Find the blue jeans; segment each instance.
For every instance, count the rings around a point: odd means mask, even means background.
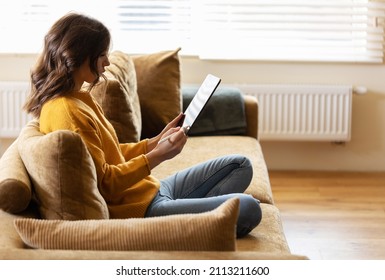
[[[147,210],[146,217],[162,216],[174,214],[199,213],[209,211],[214,209],[230,198],[235,197],[239,197],[240,201],[240,208],[237,225],[237,237],[241,237],[247,234],[260,223],[262,216],[260,205],[258,200],[249,195],[243,193],[250,183],[253,174],[252,167],[249,159],[240,155],[227,155],[229,156],[220,157],[194,166],[176,173],[168,178],[161,180],[160,190],[150,205]]]

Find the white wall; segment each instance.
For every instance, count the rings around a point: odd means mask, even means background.
[[[304,170],[347,170],[370,171],[385,171],[385,65],[357,64],[305,63],[254,62],[202,61],[193,57],[181,57],[182,79],[184,83],[200,83],[208,72],[215,74],[221,77],[224,84],[241,83],[304,83],[327,84],[348,84],[367,87],[368,93],[364,95],[354,95],[353,100],[352,127],[352,137],[351,141],[342,145],[338,145],[326,142],[261,142],[263,150],[269,169]],[[33,55],[10,56],[0,55],[0,80],[28,80],[29,71],[37,58]],[[0,154],[10,141],[1,141]]]

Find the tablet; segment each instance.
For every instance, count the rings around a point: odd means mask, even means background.
[[[213,94],[217,88],[221,81],[221,79],[211,74],[208,74],[203,82],[199,88],[197,92],[187,108],[184,113],[184,119],[182,127],[187,128],[191,128],[198,117]],[[188,130],[185,129],[185,130],[188,135]]]

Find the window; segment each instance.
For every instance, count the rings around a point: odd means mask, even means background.
[[[174,49],[181,46],[186,54],[196,54],[195,49],[191,47],[193,40],[192,35],[194,30],[193,19],[193,14],[194,0],[181,0],[177,1],[173,0],[149,1],[125,0],[117,0],[115,8],[115,28],[111,29],[114,43],[117,47],[129,50],[132,52],[150,52],[156,49]]]
[[[49,0],[14,0],[1,8],[0,15],[0,34],[2,41],[0,53],[35,53],[40,51],[44,35],[55,20],[71,10],[84,13],[99,19],[110,28],[113,39],[113,48],[132,53],[143,53],[166,49],[182,48],[182,54],[195,55],[203,59],[221,59],[283,61],[306,61],[363,62],[382,63],[384,55],[384,30],[385,4],[383,0],[204,0],[157,0],[149,1],[127,0],[70,0],[58,2]]]
[[[218,40],[201,51],[200,56],[208,58],[223,58],[269,60],[329,61],[368,62],[382,62],[383,54],[384,26],[380,22],[384,17],[384,6],[365,0],[263,0],[256,1],[236,0],[220,1],[208,0],[203,5],[203,24],[206,28],[204,35],[208,41],[210,34],[217,33]],[[219,6],[220,2],[227,3]]]

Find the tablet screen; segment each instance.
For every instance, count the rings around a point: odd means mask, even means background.
[[[211,74],[208,74],[189,105],[184,113],[185,114],[185,118],[182,126],[191,128],[197,118],[218,86],[221,81],[221,79]]]

